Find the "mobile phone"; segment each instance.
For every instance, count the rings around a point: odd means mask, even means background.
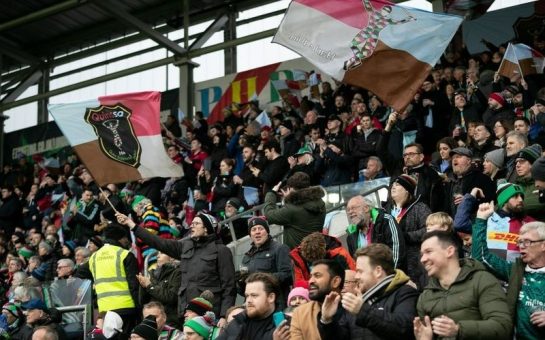
[[[277,327],[285,320],[286,320],[284,313],[282,311],[278,311],[273,314],[273,319],[275,326],[276,327]]]

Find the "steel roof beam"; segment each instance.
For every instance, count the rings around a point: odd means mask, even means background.
[[[225,25],[229,19],[228,13],[222,13],[207,27],[205,31],[201,33],[199,37],[189,46],[189,50],[194,50],[202,47],[210,38],[213,34],[223,29]]]
[[[42,76],[42,71],[38,65],[33,67],[25,78],[1,100],[0,99],[0,104],[5,104],[13,102],[23,93],[31,86],[35,84]]]
[[[161,45],[175,54],[180,55],[184,54],[188,51],[155,30],[148,24],[127,12],[123,7],[119,6],[116,2],[108,0],[103,0],[92,3],[95,5],[122,21],[126,24],[135,28],[139,31],[146,35],[151,39]]]

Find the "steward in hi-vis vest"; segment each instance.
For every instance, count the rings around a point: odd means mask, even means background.
[[[81,266],[76,274],[77,277],[93,280],[96,294],[99,312],[104,313],[108,311],[113,311],[120,315],[123,320],[123,334],[130,335],[130,331],[139,323],[140,315],[137,304],[138,298],[138,283],[136,277],[138,271],[137,262],[135,256],[126,249],[130,247],[129,234],[127,228],[114,223],[104,229],[105,244],[101,248],[91,255],[89,261]]]

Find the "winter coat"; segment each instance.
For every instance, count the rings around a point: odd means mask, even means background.
[[[11,235],[13,232],[16,226],[20,226],[22,222],[22,207],[21,203],[17,197],[13,192],[9,197],[2,201],[2,205],[0,205],[0,229],[3,230],[6,235]]]
[[[274,192],[267,193],[265,197],[265,204],[263,211],[269,223],[276,224],[284,226],[284,242],[291,250],[299,245],[304,237],[309,234],[316,231],[321,232],[323,228],[326,213],[325,204],[322,199],[324,192],[321,187],[316,186],[292,191],[284,200],[284,206],[280,208],[276,206],[277,197]]]
[[[397,270],[396,271],[391,282],[382,286],[379,283],[365,293],[367,303],[364,303],[357,315],[351,317],[353,321],[347,324],[350,328],[356,328],[351,331],[346,327],[342,327],[339,323],[334,321],[327,325],[325,325],[319,322],[318,326],[322,340],[349,339],[357,340],[362,339],[414,339],[413,330],[413,320],[416,315],[416,305],[419,295],[417,290],[413,286],[409,284],[409,278],[403,271]],[[355,333],[358,334],[358,338],[350,335]]]
[[[287,135],[280,138],[281,148],[282,152],[281,154],[286,158],[294,155],[298,150],[300,146],[300,142],[296,139],[294,134],[291,133]]]
[[[94,226],[100,222],[100,207],[97,201],[95,199],[87,204],[80,199],[77,203],[77,211],[68,224],[72,230],[72,238],[76,241],[78,245],[85,245],[89,238],[91,238],[94,234]]]
[[[289,292],[289,288],[292,282],[292,269],[289,254],[289,247],[276,241],[270,237],[261,247],[257,248],[253,243],[249,251],[244,254],[241,264],[248,268],[248,273],[263,272],[270,273],[276,277],[280,283],[281,289],[280,295],[277,298],[277,302],[281,302],[280,306],[285,307],[287,296]],[[245,284],[239,284],[239,294],[244,295],[244,290]]]
[[[498,149],[498,148],[494,143],[492,139],[488,139],[484,144],[480,145],[476,144],[478,143],[473,142],[469,145],[469,149],[472,151],[473,155],[472,159],[477,159],[484,160],[484,156],[489,152]]]
[[[181,271],[178,264],[171,263],[167,263],[152,271],[150,278],[151,284],[145,288],[146,293],[150,296],[152,301],[157,301],[162,303],[165,308],[165,312],[167,316],[167,324],[180,326],[178,317],[177,316],[177,309],[178,305],[176,300],[172,298],[177,295],[178,290],[181,284]]]
[[[515,117],[515,113],[507,107],[503,107],[498,110],[493,110],[489,108],[483,113],[483,121],[488,127],[492,129],[497,121],[504,120],[510,121],[512,123]]]
[[[406,247],[407,271],[406,271],[412,281],[421,288],[426,281],[425,277],[427,276],[420,262],[420,248],[422,236],[426,233],[426,220],[431,211],[428,206],[417,199],[417,200],[407,207],[405,212],[398,221],[399,226],[404,235]],[[392,208],[389,207],[385,209],[388,211]]]
[[[362,130],[358,131],[356,127],[352,129],[351,140],[351,155],[356,159],[355,162],[358,169],[362,169],[364,166],[363,162],[370,156],[376,155],[376,146],[381,135],[380,131],[375,129],[371,129],[367,134]]]
[[[356,265],[354,260],[348,251],[343,247],[341,242],[337,238],[327,235],[323,235],[326,245],[326,259],[335,259],[346,269],[355,270]],[[292,250],[289,255],[293,261],[294,277],[294,281],[308,281],[310,278],[310,269],[306,261],[302,256],[300,246]]]
[[[535,182],[532,177],[522,178],[519,177],[515,183],[518,184],[524,189],[524,210],[526,214],[540,221],[545,221],[545,204],[539,202],[539,194],[535,192],[536,188],[534,184]]]
[[[372,219],[372,228],[368,232],[366,236],[369,244],[376,243],[381,243],[389,246],[392,251],[394,263],[397,269],[405,270],[407,265],[406,252],[406,242],[401,229],[393,217],[382,209],[373,208],[371,213]],[[358,248],[358,235],[359,231],[355,231],[347,236],[347,243],[350,254],[354,254]]]
[[[422,320],[426,315],[432,319],[445,315],[455,321],[459,326],[459,331],[456,338],[459,339],[506,340],[511,338],[512,322],[506,297],[497,279],[478,261],[471,259],[460,259],[461,270],[458,276],[448,289],[442,287],[437,278],[430,278],[428,284],[418,299],[417,308],[418,315]]]
[[[443,196],[440,211],[444,211],[451,216],[455,216],[458,207],[454,205],[454,193],[464,195],[471,192],[472,189],[476,187],[482,189],[484,196],[484,202],[489,202],[496,199],[496,188],[494,182],[486,175],[474,168],[470,168],[467,173],[460,177],[453,175],[448,181],[443,183]]]
[[[143,242],[173,258],[180,259],[181,283],[178,293],[178,312],[182,313],[189,301],[199,296],[205,290],[209,290],[214,294],[213,311],[218,318],[224,317],[227,309],[235,304],[236,290],[232,252],[218,240],[214,234],[195,239],[187,238],[180,240],[169,240],[160,238],[137,226],[133,230],[136,236],[140,238]]]
[[[245,311],[236,315],[232,321],[227,326],[224,330],[216,339],[219,340],[240,340],[246,338],[243,338],[247,323],[253,322],[248,317]],[[263,333],[259,335],[256,339],[263,340],[273,340],[273,333],[276,327],[271,316],[271,322],[269,326],[263,329]]]
[[[214,184],[212,204],[212,212],[217,213],[224,210],[226,202],[232,197],[236,197],[239,193],[240,189],[240,185],[233,183],[233,174],[227,175],[221,175],[217,177]]]
[[[527,284],[523,286],[523,281],[537,283],[533,276],[540,273],[525,270],[527,265],[519,258],[512,262],[507,261],[495,255],[489,251],[486,240],[487,235],[486,228],[486,220],[480,219],[476,219],[473,229],[474,230],[472,242],[472,257],[483,262],[494,275],[501,280],[508,282],[507,299],[509,310],[515,326],[516,334],[516,339],[541,339],[545,338],[545,328],[539,328],[532,324],[529,318],[532,311],[531,305],[542,299],[542,294],[545,284],[545,282],[541,281],[541,289],[537,290],[531,287]],[[526,300],[520,302],[519,297]],[[526,306],[527,302],[531,306]]]
[[[275,159],[271,161],[267,162],[263,170],[259,173],[258,177],[264,184],[264,191],[266,192],[271,189],[281,181],[289,170],[289,164],[286,157],[280,156]]]
[[[353,159],[350,154],[342,153],[338,154],[334,152],[328,147],[324,152],[323,156],[318,156],[316,160],[316,166],[323,175],[321,185],[325,187],[350,183],[352,174]]]
[[[417,178],[416,197],[420,196],[420,201],[427,205],[433,212],[440,211],[441,205],[436,203],[443,201],[443,179],[431,166],[424,164],[411,168],[406,171],[406,173]]]
[[[466,128],[469,122],[477,122],[481,120],[480,115],[474,105],[466,104],[461,112],[458,108],[454,108],[451,116],[448,130],[450,135],[457,125],[462,125],[461,120],[461,116],[463,115]]]

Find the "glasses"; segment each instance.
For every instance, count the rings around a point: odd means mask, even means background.
[[[65,266],[57,266],[57,269],[65,268],[69,266],[63,265]]]
[[[527,240],[518,240],[516,243],[519,248],[523,246],[525,248],[526,248],[535,243],[537,243],[545,241],[545,239],[535,240],[531,240],[525,239]]]
[[[404,158],[409,157],[413,157],[422,153],[418,152],[407,152],[409,153],[404,153],[403,156]]]

